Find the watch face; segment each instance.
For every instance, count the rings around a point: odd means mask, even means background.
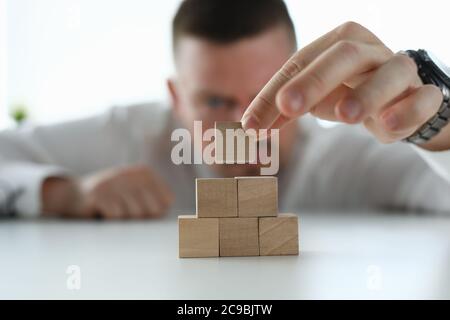
[[[450,78],[450,68],[440,61],[433,53],[429,52],[427,52],[428,55],[431,60],[440,70],[444,72],[447,77]]]

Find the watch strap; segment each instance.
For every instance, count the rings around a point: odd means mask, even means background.
[[[412,50],[400,52],[409,56],[414,60],[418,68],[418,74],[424,84],[432,84],[439,87],[443,95],[443,100],[438,112],[416,131],[412,135],[405,139],[405,141],[416,144],[422,144],[427,142],[439,133],[441,129],[448,124],[450,117],[450,88],[445,84],[450,82],[450,80],[431,60],[425,50],[420,50],[416,51]]]

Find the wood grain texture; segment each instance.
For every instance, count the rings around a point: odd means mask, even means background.
[[[238,183],[237,187],[238,189],[238,217],[253,217],[276,216],[278,212],[278,186],[276,177],[237,177],[236,179]]]
[[[200,218],[215,217],[237,217],[237,181],[233,178],[212,178],[210,179],[196,179],[196,194],[197,216]]]
[[[215,122],[215,128],[216,132],[215,137],[215,162],[221,164],[225,163],[229,164],[238,163],[249,163],[249,146],[250,140],[243,130],[241,122]],[[235,136],[233,136],[234,144],[234,148],[227,147],[227,131],[232,131]],[[222,144],[220,144],[221,139],[220,141],[217,131],[220,131],[222,138]],[[240,146],[238,142],[239,140],[243,141]]]
[[[205,257],[219,257],[219,222],[218,218],[210,218],[198,219],[195,215],[187,216],[178,216],[179,234],[179,257],[182,258]]]
[[[277,255],[299,255],[298,216],[294,214],[280,214],[276,217],[269,217],[259,218],[259,237],[260,255],[262,256]]]
[[[219,242],[220,250],[219,252],[220,256],[259,256],[258,223],[258,218],[219,218]]]

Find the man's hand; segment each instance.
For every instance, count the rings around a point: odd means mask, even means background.
[[[43,208],[44,212],[72,217],[89,218],[98,216],[111,219],[132,218],[142,218],[159,217],[166,213],[172,202],[173,196],[166,184],[147,167],[143,166],[135,166],[131,167],[111,169],[85,177],[76,183],[70,180],[55,178],[48,179],[44,182],[43,191]]]
[[[293,55],[274,76],[249,106],[242,118],[243,129],[279,128],[288,122],[308,112],[322,119],[352,124],[361,122],[380,142],[389,143],[404,139],[412,134],[438,111],[443,99],[440,89],[432,85],[423,85],[417,73],[417,67],[412,59],[405,55],[395,54],[388,48],[373,34],[362,26],[353,22],[348,22],[326,34]],[[450,149],[450,129],[446,128],[423,147],[435,150],[443,150]]]

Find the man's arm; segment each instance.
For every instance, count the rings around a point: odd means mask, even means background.
[[[391,145],[381,145],[375,142],[368,158],[367,171],[365,186],[361,189],[368,193],[376,202],[374,203],[377,205],[399,209],[432,211],[437,212],[450,213],[450,171],[447,171],[449,162],[447,162],[445,170],[442,164],[435,161],[435,157],[433,152],[429,152],[423,153],[421,148],[415,147],[413,145],[399,142]],[[447,160],[450,159],[450,151],[443,151],[446,155]]]
[[[406,143],[399,143],[384,145],[378,142],[360,128],[341,126],[331,129],[318,129],[323,132],[315,132],[316,138],[314,142],[316,153],[319,153],[315,161],[309,161],[314,164],[316,175],[320,175],[316,202],[326,202],[326,197],[330,196],[329,205],[347,207],[386,208],[400,210],[423,210],[450,213],[450,181],[433,168],[419,155],[418,150],[423,150]],[[450,156],[450,152],[446,150],[447,156]]]
[[[48,177],[43,181],[41,189],[41,211],[43,216],[51,216],[56,214],[67,217],[80,217],[82,210],[82,191],[76,179],[67,177],[66,178],[56,177]]]
[[[80,176],[103,167],[117,165],[127,160],[126,137],[121,131],[123,127],[118,119],[117,111],[113,110],[104,114],[86,119],[48,126],[41,126],[29,129],[10,130],[0,133],[0,181],[21,193],[15,200],[15,211],[21,214],[29,216],[37,215],[41,210],[52,206],[42,205],[42,187],[47,179],[51,177],[58,177],[58,181],[67,181],[67,183],[74,184],[72,177]],[[57,197],[49,197],[53,199]]]
[[[151,170],[142,166],[126,167],[135,161],[131,156],[130,147],[134,147],[130,138],[130,116],[128,108],[116,108],[102,115],[82,120],[55,125],[38,127],[31,129],[13,130],[0,133],[0,182],[7,186],[10,194],[15,193],[14,206],[7,206],[19,214],[27,216],[35,216],[42,212],[67,216],[88,217],[98,214],[107,217],[140,217],[160,215],[167,207],[170,192]],[[165,195],[160,195],[162,189]]]
[[[42,211],[44,215],[49,216],[59,215],[64,217],[81,218],[103,217],[112,219],[127,218],[154,218],[163,215],[169,207],[173,197],[167,185],[147,166],[137,165],[133,166],[106,169],[92,174],[79,179],[50,177],[44,180],[42,187]]]

